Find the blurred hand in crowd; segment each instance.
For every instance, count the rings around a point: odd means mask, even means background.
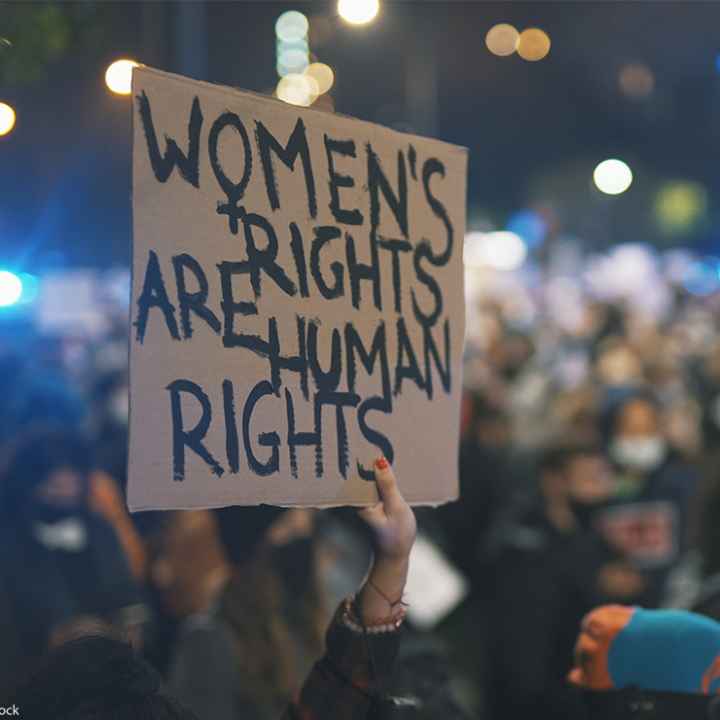
[[[600,569],[597,579],[598,588],[603,595],[620,601],[634,598],[640,595],[646,588],[646,581],[640,573],[625,562],[620,561],[608,563]]]

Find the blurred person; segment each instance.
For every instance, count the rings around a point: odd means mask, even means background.
[[[89,475],[89,500],[92,510],[100,514],[112,525],[118,536],[134,576],[139,583],[145,579],[145,549],[127,509],[122,489],[125,484],[127,441],[127,414],[122,425],[122,403],[127,408],[127,372],[112,375],[110,384],[105,392],[110,398],[107,404],[116,408],[114,421],[104,423],[102,432],[93,434],[93,467]],[[32,366],[26,363],[20,366],[7,402],[9,409],[8,426],[14,428],[15,435],[32,432],[37,425],[63,427],[81,433],[89,414],[87,400],[66,378],[55,371],[39,376]],[[108,385],[105,379],[100,385]]]
[[[698,550],[699,557],[698,580],[692,600],[691,609],[699,613],[720,621],[720,521],[720,476],[716,471],[712,483],[708,485],[702,497],[698,537]]]
[[[518,378],[535,351],[534,344],[531,337],[515,330],[510,330],[502,334],[497,339],[488,349],[488,358],[491,364],[505,381],[511,382]]]
[[[701,458],[702,445],[701,420],[701,411],[695,400],[687,395],[677,397],[666,409],[662,418],[663,431],[671,448],[687,461],[700,463]]]
[[[92,508],[106,518],[113,526],[117,532],[134,576],[140,582],[144,581],[146,569],[146,551],[138,529],[146,518],[136,522],[127,511],[125,496],[127,477],[127,464],[129,393],[127,369],[105,372],[95,382],[90,398],[95,469],[91,476],[90,493]]]
[[[126,557],[127,562],[135,580],[139,583],[143,583],[146,578],[147,555],[145,545],[127,509],[125,497],[114,478],[102,470],[94,469],[89,476],[89,501],[90,509],[102,517],[112,526],[116,533]]]
[[[471,407],[467,421],[466,430],[461,441],[459,463],[460,501],[443,506],[433,513],[435,523],[441,527],[450,557],[468,576],[473,577],[487,541],[487,534],[496,515],[511,502],[510,498],[516,491],[515,473],[510,455],[511,427],[509,418],[503,408],[485,398],[481,393],[470,393]]]
[[[624,386],[641,382],[644,378],[643,366],[641,360],[634,349],[622,338],[615,336],[608,336],[597,346],[595,366],[598,379],[603,385],[611,387]]]
[[[8,428],[12,428],[13,435],[22,432],[39,424],[56,425],[79,431],[82,427],[87,415],[86,403],[79,389],[69,382],[67,377],[57,368],[38,368],[35,362],[23,361],[12,383],[8,388],[4,400],[8,417]]]
[[[578,710],[578,697],[566,688],[565,676],[570,667],[577,628],[581,618],[595,605],[613,600],[633,601],[641,595],[644,588],[642,577],[624,562],[594,530],[595,519],[612,491],[607,460],[597,445],[554,445],[544,452],[539,463],[539,498],[537,503],[507,523],[498,531],[493,567],[485,580],[489,634],[487,687],[490,716],[509,719],[572,717]]]
[[[626,321],[622,306],[607,302],[599,302],[595,301],[590,304],[588,309],[587,328],[593,346],[601,345],[605,340],[611,337],[623,336],[625,333],[625,327]]]
[[[386,695],[387,685],[398,650],[399,630],[404,616],[403,593],[407,576],[410,552],[415,536],[415,519],[412,511],[402,497],[387,461],[382,458],[376,462],[376,479],[381,501],[360,513],[374,531],[376,540],[375,558],[366,581],[356,597],[341,604],[328,630],[325,656],[315,665],[298,698],[282,715],[289,719],[318,720],[331,717],[338,720],[390,717],[398,704]],[[130,647],[106,636],[98,636],[66,644],[52,654],[30,682],[9,698],[22,712],[22,717],[31,720],[62,717],[66,720],[118,720],[142,718],[149,720],[191,720],[198,717],[161,688],[160,678],[154,670],[134,655]],[[251,710],[238,706],[234,718],[253,717]],[[212,664],[211,669],[222,673],[222,666]],[[206,662],[213,663],[216,658],[207,657]]]
[[[132,576],[116,534],[110,524],[90,509],[89,501],[90,451],[78,433],[55,429],[37,429],[20,438],[11,450],[2,477],[0,505],[3,521],[0,530],[0,617],[2,642],[0,646],[0,688],[5,687],[17,673],[22,673],[45,652],[58,629],[80,617],[93,617],[118,626],[136,642],[140,642],[142,625],[146,619],[146,612],[139,589]]]
[[[123,369],[104,373],[97,379],[91,393],[91,402],[93,409],[93,434],[97,465],[125,487],[127,474],[127,455],[129,404],[129,387],[127,371]]]
[[[152,578],[170,612],[181,621],[179,636],[169,664],[169,686],[177,697],[201,718],[235,718],[242,707],[246,717],[275,718],[294,695],[322,647],[322,627],[328,622],[315,576],[312,516],[308,510],[284,510],[263,506],[255,508],[227,508],[216,511],[176,512],[168,521],[152,563]]]
[[[603,418],[603,432],[614,471],[615,490],[611,501],[598,518],[598,526],[606,540],[644,575],[649,583],[645,604],[656,606],[663,601],[668,574],[688,547],[690,502],[698,486],[698,471],[668,444],[662,426],[660,405],[650,391],[637,389],[620,389],[610,394]]]

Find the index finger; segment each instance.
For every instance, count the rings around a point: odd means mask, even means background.
[[[375,460],[375,477],[380,497],[386,510],[392,512],[393,509],[405,504],[405,500],[400,492],[394,472],[389,462],[383,455]]]

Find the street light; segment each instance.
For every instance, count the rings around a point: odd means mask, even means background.
[[[14,273],[4,270],[0,270],[0,307],[8,307],[17,303],[21,297],[23,288],[21,279]]]
[[[138,67],[139,63],[131,59],[119,59],[110,64],[107,69],[105,75],[105,81],[109,90],[116,94],[123,95],[129,95],[132,90],[132,74],[133,68]]]
[[[379,11],[379,0],[338,0],[337,9],[341,18],[350,24],[355,25],[363,25],[372,21],[377,15]]]
[[[629,166],[624,161],[617,159],[607,159],[600,163],[595,169],[593,175],[593,179],[596,186],[601,192],[611,195],[619,195],[626,191],[632,183],[633,179],[633,175]]]
[[[12,106],[4,102],[0,102],[0,137],[8,134],[13,130],[16,120],[16,113]]]

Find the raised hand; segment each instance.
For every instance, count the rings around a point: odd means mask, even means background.
[[[376,552],[373,567],[359,597],[359,609],[366,624],[375,624],[392,620],[401,601],[407,578],[410,552],[416,538],[416,520],[413,512],[401,494],[393,471],[386,458],[382,457],[375,461],[375,474],[380,500],[377,504],[363,509],[359,514],[374,531],[376,539]]]

